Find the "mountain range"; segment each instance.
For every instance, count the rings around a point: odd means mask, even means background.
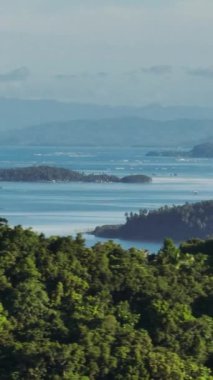
[[[125,117],[125,118],[82,120],[73,120],[65,122],[57,122],[39,125],[18,130],[12,130],[6,131],[0,133],[0,145],[21,145],[70,146],[165,146],[190,146],[213,139],[213,121],[203,120],[181,120],[163,121],[147,120],[135,117]]]
[[[0,100],[0,131],[4,130],[28,127],[34,125],[43,124],[53,122],[62,122],[79,119],[95,119],[137,117],[150,120],[162,120],[160,121],[180,119],[207,120],[213,119],[213,108],[193,106],[170,106],[164,107],[157,104],[151,104],[143,107],[119,106],[100,105],[58,101],[52,100],[45,100],[41,99],[37,100],[31,100],[7,98],[2,97]]]
[[[159,105],[151,105],[144,107],[116,107],[91,104],[69,103],[50,100],[29,100],[0,98],[0,145],[39,145],[72,146],[76,145],[101,146],[189,146],[213,140],[213,108],[178,106],[163,107]]]

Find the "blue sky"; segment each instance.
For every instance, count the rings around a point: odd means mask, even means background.
[[[51,98],[75,101],[117,105],[125,104],[140,105],[152,103],[171,104],[196,104],[213,106],[213,0],[207,0],[130,0],[77,0],[18,0],[2,0],[0,4],[0,45],[1,51],[0,74],[0,96],[32,98]]]

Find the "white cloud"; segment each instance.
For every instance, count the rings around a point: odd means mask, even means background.
[[[20,67],[4,73],[0,73],[0,82],[20,82],[24,81],[29,77],[30,73],[28,69],[29,68],[24,67]]]

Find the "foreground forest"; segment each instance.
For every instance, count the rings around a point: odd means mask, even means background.
[[[97,236],[111,238],[136,239],[140,241],[148,240],[149,241],[160,241],[166,237],[169,237],[177,241],[189,239],[196,237],[203,239],[213,235],[213,201],[210,200],[191,204],[187,203],[181,206],[166,206],[162,207],[157,210],[152,210],[142,209],[137,213],[126,214],[126,223],[122,225],[108,225],[97,227],[92,233]]]
[[[158,255],[149,255],[146,251],[134,249],[125,250],[110,241],[103,244],[98,243],[92,248],[86,248],[80,234],[75,238],[54,236],[49,238],[24,229],[20,226],[11,229],[2,218],[0,229],[0,380],[22,380],[45,379],[62,380],[207,380],[213,379],[210,373],[212,354],[212,264],[213,240],[203,241],[196,240],[185,243],[178,249],[167,239]]]

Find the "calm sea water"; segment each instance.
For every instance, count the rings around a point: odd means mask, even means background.
[[[56,147],[3,147],[0,152],[0,167],[21,167],[33,165],[49,165],[58,166],[90,173],[106,173],[120,176],[143,173],[153,177],[153,182],[149,184],[115,184],[57,183],[14,183],[2,182],[0,190],[0,215],[7,218],[10,224],[14,225],[19,224],[43,232],[47,235],[58,234],[64,235],[91,230],[98,225],[123,223],[125,219],[124,214],[131,211],[135,212],[142,208],[154,209],[166,204],[170,205],[205,200],[213,198],[213,159],[198,159],[158,158],[145,157],[146,152],[153,148],[128,148]],[[162,243],[140,242],[115,240],[126,248],[134,245],[140,248],[145,248],[154,252],[158,250]],[[86,242],[89,247],[101,239],[97,239],[91,235],[85,234]]]

